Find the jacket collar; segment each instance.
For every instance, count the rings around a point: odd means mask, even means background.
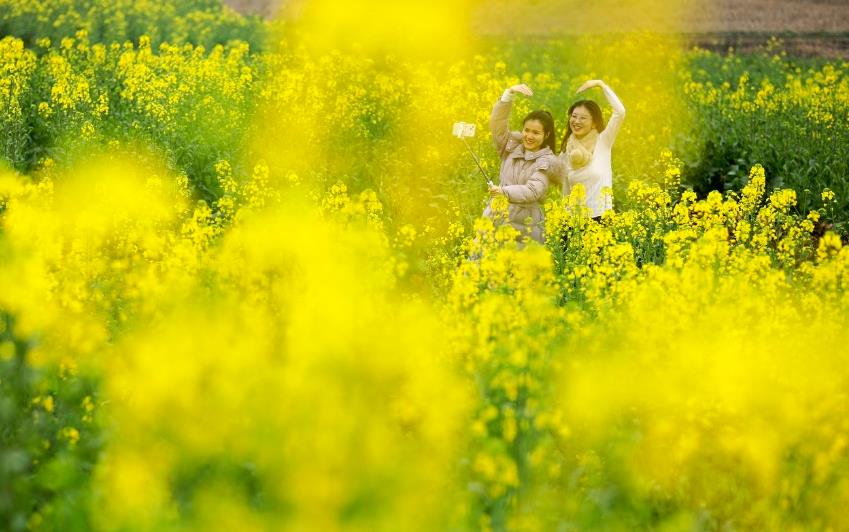
[[[523,145],[520,144],[510,152],[509,158],[523,158],[527,161],[533,161],[545,155],[553,155],[553,153],[549,147],[544,147],[538,150],[531,152],[525,150]]]

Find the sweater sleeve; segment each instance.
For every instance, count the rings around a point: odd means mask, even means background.
[[[602,88],[604,94],[613,111],[612,115],[605,129],[601,132],[600,137],[610,146],[612,146],[618,133],[621,128],[625,115],[625,108],[615,93],[605,84]]]
[[[502,160],[508,155],[507,146],[512,137],[509,127],[509,118],[512,108],[512,95],[508,89],[496,103],[492,111],[490,119],[490,127],[495,147],[499,154],[499,156]]]

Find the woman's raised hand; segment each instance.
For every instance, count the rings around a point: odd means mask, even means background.
[[[596,87],[600,87],[604,86],[604,82],[600,80],[589,80],[580,86],[576,92],[576,93],[580,93],[591,88]]]
[[[531,88],[525,84],[520,84],[510,87],[509,89],[511,93],[518,93],[522,94],[526,96],[532,96],[533,92]]]

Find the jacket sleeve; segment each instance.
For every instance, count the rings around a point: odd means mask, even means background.
[[[625,108],[615,93],[605,84],[602,88],[604,94],[613,111],[612,115],[606,127],[601,133],[599,137],[610,146],[612,146],[618,133],[621,128],[625,115]]]
[[[549,170],[541,168],[535,171],[525,184],[519,185],[506,185],[501,187],[509,202],[519,204],[540,202],[545,195],[550,183],[548,174]]]
[[[499,154],[499,157],[503,160],[509,153],[507,149],[509,142],[513,139],[513,135],[509,130],[509,119],[512,108],[512,100],[508,98],[506,91],[505,95],[500,98],[496,103],[492,111],[490,119],[490,127],[495,147]]]

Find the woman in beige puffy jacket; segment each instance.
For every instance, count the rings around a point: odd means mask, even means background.
[[[525,83],[508,88],[495,105],[491,114],[490,123],[494,143],[502,161],[499,178],[499,186],[491,186],[489,191],[491,198],[503,195],[509,201],[508,214],[509,223],[520,232],[519,240],[529,238],[544,243],[544,214],[542,206],[548,187],[553,183],[561,183],[564,177],[565,168],[555,153],[556,136],[554,122],[550,112],[538,110],[531,112],[524,118],[522,131],[511,132],[508,127],[514,94],[533,95],[531,90]],[[485,216],[492,217],[491,201],[484,212]]]

